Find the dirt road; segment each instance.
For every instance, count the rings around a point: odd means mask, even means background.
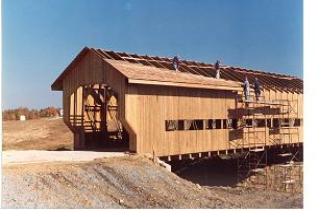
[[[127,155],[122,152],[105,152],[83,151],[53,151],[31,150],[27,150],[25,151],[3,151],[2,156],[2,162],[4,165],[13,164],[24,164],[37,163],[35,164],[58,162],[86,162],[96,160],[94,159],[113,157],[119,157]]]

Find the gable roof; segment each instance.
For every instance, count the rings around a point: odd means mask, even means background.
[[[52,85],[52,90],[62,90],[62,81],[65,76],[79,61],[88,51],[92,51],[106,62],[115,68],[126,77],[131,80],[142,80],[154,82],[163,82],[161,85],[168,81],[177,87],[179,83],[183,86],[189,84],[193,86],[200,85],[204,85],[204,88],[209,88],[213,85],[221,86],[226,86],[226,89],[230,87],[234,89],[241,82],[243,82],[246,75],[251,84],[253,83],[256,76],[264,89],[274,89],[289,92],[303,92],[303,80],[292,76],[275,73],[266,72],[235,67],[227,66],[221,67],[221,79],[215,79],[215,70],[213,65],[205,63],[187,60],[180,60],[179,71],[175,73],[172,64],[172,58],[132,54],[121,52],[117,52],[85,47],[76,57],[71,63],[55,81]],[[136,77],[141,79],[135,79]]]
[[[128,79],[128,83],[145,84],[155,85],[170,86],[182,87],[199,88],[214,89],[227,90],[241,90],[242,86],[240,82],[230,81],[222,79],[216,79],[198,75],[187,73],[174,72],[173,70],[166,69],[143,65],[141,64],[130,63],[125,61],[106,59],[103,60],[121,73]]]

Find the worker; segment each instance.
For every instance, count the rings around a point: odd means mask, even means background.
[[[257,76],[256,78],[255,76],[254,89],[256,100],[257,101],[258,101],[261,93],[260,86]]]
[[[179,67],[179,60],[178,56],[174,56],[172,63],[175,70],[178,71]]]
[[[249,98],[249,82],[247,77],[246,75],[245,80],[243,86],[244,94],[246,102]]]
[[[214,67],[216,72],[216,79],[220,79],[220,62],[221,61],[217,60]]]

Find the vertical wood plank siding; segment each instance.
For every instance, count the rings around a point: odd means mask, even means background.
[[[79,125],[71,122],[69,117],[76,115],[84,118],[84,111],[83,90],[82,85],[97,84],[107,84],[117,93],[118,99],[118,111],[120,120],[123,126],[128,131],[130,139],[130,150],[139,153],[153,153],[158,156],[163,156],[183,154],[203,152],[234,149],[235,148],[230,140],[231,133],[229,129],[213,129],[193,130],[165,131],[165,120],[192,120],[223,119],[236,118],[229,113],[230,110],[236,109],[236,93],[230,91],[226,91],[158,86],[134,84],[128,84],[126,78],[94,53],[89,51],[73,69],[66,76],[63,81],[63,99],[64,121],[75,134]],[[262,91],[266,100],[272,100],[285,99],[297,101],[296,110],[295,114],[289,115],[293,118],[303,118],[303,94],[288,92],[283,92],[271,89]],[[303,142],[303,126],[299,127],[299,139],[291,139],[284,138],[283,142]],[[268,136],[268,128],[262,137]],[[267,141],[267,145],[273,145],[273,143]]]

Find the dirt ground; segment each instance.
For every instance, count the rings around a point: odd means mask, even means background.
[[[234,185],[236,179],[231,171],[231,165],[213,160],[206,162],[200,163],[183,170],[178,166],[173,166],[174,173],[169,172],[145,157],[136,155],[128,155],[116,157],[111,156],[102,159],[102,154],[90,153],[91,159],[82,153],[63,151],[54,151],[46,152],[50,157],[44,161],[39,154],[34,154],[38,151],[26,151],[18,156],[16,150],[64,150],[72,148],[72,135],[61,119],[42,119],[22,122],[18,121],[3,122],[3,149],[8,150],[2,153],[8,160],[3,162],[2,169],[2,208],[9,208],[303,208],[303,195],[241,188]],[[41,160],[35,163],[36,158]],[[13,163],[19,159],[19,163]],[[78,162],[83,158],[84,162]],[[65,160],[61,160],[63,155]]]
[[[123,152],[108,152],[86,151],[57,151],[35,150],[9,150],[2,152],[2,164],[6,165],[7,164],[28,164],[32,163],[33,164],[37,163],[38,164],[52,162],[85,162],[92,161],[96,159],[114,157],[126,156],[127,154]]]
[[[53,118],[51,119],[41,119],[22,121],[3,121],[3,150],[32,150],[68,150],[72,149],[73,140],[73,136],[71,132],[65,124],[64,124],[62,119]]]
[[[244,190],[240,188],[218,187],[206,187],[197,185],[178,176],[155,164],[150,160],[141,156],[128,156],[108,158],[85,163],[58,163],[33,164],[17,165],[4,165],[3,169],[2,190],[2,208],[9,208],[298,208],[302,207],[301,197],[295,197],[291,195],[281,193],[250,190]]]

